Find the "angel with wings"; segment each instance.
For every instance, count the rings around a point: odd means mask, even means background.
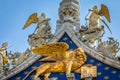
[[[6,42],[4,42],[0,48],[0,63],[6,64],[8,64],[9,60],[7,57],[7,53],[6,50],[8,46],[8,43]],[[2,60],[3,58],[3,62],[1,62]],[[0,64],[0,65],[1,65],[2,64]]]
[[[101,6],[101,7],[100,11],[96,5],[95,5],[92,10],[91,9],[88,11],[91,11],[91,13],[89,18],[87,18],[85,19],[89,21],[89,26],[90,28],[99,27],[101,26],[100,23],[101,20],[109,30],[111,33],[112,33],[109,27],[103,19],[102,16],[106,16],[105,17],[110,24],[111,21],[109,11],[107,7],[107,5],[106,7],[103,3]]]
[[[46,44],[47,40],[48,42],[50,38],[54,36],[52,35],[51,30],[51,25],[50,27],[49,22],[50,18],[46,18],[45,12],[44,14],[43,12],[39,18],[37,15],[37,13],[34,13],[31,15],[30,16],[26,22],[23,28],[21,29],[25,29],[28,28],[31,24],[36,23],[37,23],[37,26],[33,33],[28,36],[28,42],[32,49],[32,47],[34,47],[44,44]]]
[[[80,69],[82,65],[86,62],[86,56],[84,52],[81,48],[78,48],[72,51],[67,51],[67,50],[69,47],[66,43],[62,42],[57,42],[49,44],[41,46],[40,46],[31,50],[31,51],[35,53],[43,56],[48,56],[39,60],[43,62],[46,62],[44,63],[38,67],[34,69],[33,70],[33,71],[28,74],[24,79],[24,80],[28,79],[27,78],[30,74],[31,73],[35,70],[36,70],[36,74],[34,78],[38,78],[40,76],[44,76],[44,78],[45,80],[49,80],[49,78],[47,77],[49,77],[51,73],[55,73],[55,72],[59,73],[63,73],[65,72],[68,76],[71,72],[75,72],[80,73]]]
[[[9,65],[9,60],[7,55],[7,51],[6,50],[8,46],[8,44],[9,43],[5,42],[1,45],[3,46],[0,46],[0,74],[3,73],[5,73],[8,68],[9,70],[8,63]]]
[[[41,27],[45,27],[41,25],[49,25],[48,22],[50,19],[51,18],[46,18],[45,12],[44,14],[43,12],[39,18],[38,19],[37,13],[34,13],[31,15],[30,16],[26,22],[22,29],[25,29],[31,25],[31,24],[36,23],[37,23],[37,27],[34,32],[36,32],[37,28],[39,30],[41,30]]]

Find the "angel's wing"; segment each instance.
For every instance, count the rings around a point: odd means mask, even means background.
[[[107,5],[106,7],[103,3],[101,6],[101,10],[99,12],[100,17],[101,16],[105,16],[109,23],[110,22],[111,22],[109,11],[107,7]]]
[[[65,53],[69,46],[65,43],[63,42],[56,42],[54,43],[49,44],[41,46],[40,46],[36,48],[31,50],[33,52],[40,55],[47,56],[53,59],[54,57],[54,60],[62,60],[66,58],[66,53]]]
[[[7,48],[8,44],[9,43],[5,42],[2,44],[2,48]]]
[[[21,29],[25,29],[26,28],[33,23],[34,23],[38,22],[37,13],[33,13],[28,19],[25,24],[23,28]]]

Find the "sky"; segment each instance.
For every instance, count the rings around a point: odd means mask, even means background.
[[[33,33],[34,29],[36,28],[36,24],[33,24],[26,29],[24,30],[22,30],[22,28],[24,25],[26,21],[30,15],[36,12],[40,16],[43,11],[49,19],[50,17],[51,19],[50,23],[52,30],[53,34],[54,33],[56,28],[56,20],[60,19],[59,18],[58,13],[59,3],[63,0],[0,0],[0,45],[4,42],[8,42],[9,46],[8,47],[8,51],[17,52],[24,52],[29,46],[27,41],[28,37],[29,34]],[[119,43],[120,41],[120,31],[119,33],[120,27],[119,28],[120,18],[120,4],[119,6],[120,0],[85,0],[80,0],[80,23],[81,25],[85,25],[86,21],[85,20],[85,16],[87,15],[88,11],[88,9],[90,9],[95,5],[99,6],[99,9],[101,4],[105,4],[109,9],[111,19],[111,23],[106,23],[109,25],[112,32],[112,34],[109,32],[107,28],[105,28],[105,34],[103,38],[103,41],[105,41],[109,38],[107,37],[113,37],[118,40]],[[105,21],[107,22],[106,18]]]

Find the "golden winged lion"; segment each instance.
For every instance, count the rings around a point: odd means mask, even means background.
[[[57,42],[53,43],[37,47],[37,48],[30,50],[33,52],[40,55],[46,56],[48,56],[42,59],[39,60],[42,61],[53,61],[51,62],[46,62],[41,65],[33,70],[33,71],[36,70],[36,75],[33,77],[36,78],[40,76],[44,76],[44,78],[45,80],[49,80],[49,78],[48,78],[50,74],[55,72],[59,73],[64,72],[69,75],[71,72],[71,71],[75,72],[80,73],[80,69],[82,65],[86,62],[86,56],[84,52],[81,48],[78,48],[74,50],[68,51],[67,50],[69,47],[66,43],[62,42]],[[24,80],[29,76],[31,72],[24,78]]]

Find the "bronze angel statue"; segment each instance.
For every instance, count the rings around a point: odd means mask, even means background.
[[[106,7],[103,3],[101,6],[101,7],[100,11],[96,5],[95,5],[92,10],[91,9],[88,11],[91,11],[91,13],[90,17],[85,19],[89,21],[89,27],[91,28],[96,27],[100,27],[100,21],[102,21],[109,30],[111,33],[112,33],[109,27],[106,23],[102,18],[103,15],[107,20],[110,24],[111,21],[109,11],[107,7],[107,5]]]
[[[68,47],[69,47],[66,43],[62,42],[57,42],[49,44],[41,46],[40,46],[31,50],[31,51],[35,53],[43,56],[48,56],[42,59],[40,59],[40,61],[45,62],[45,63],[44,63],[38,67],[34,69],[33,70],[33,71],[28,74],[24,79],[24,80],[27,79],[27,78],[30,74],[31,73],[35,70],[36,70],[36,75],[33,77],[36,78],[40,76],[44,76],[44,78],[45,80],[49,80],[49,78],[48,78],[51,73],[58,72],[58,73],[65,72],[68,76],[72,71],[75,72],[80,73],[80,69],[82,65],[86,62],[86,56],[84,52],[81,48],[78,48],[72,51],[67,51]],[[50,62],[47,62],[44,61],[48,61]],[[51,63],[50,61],[52,61]]]

